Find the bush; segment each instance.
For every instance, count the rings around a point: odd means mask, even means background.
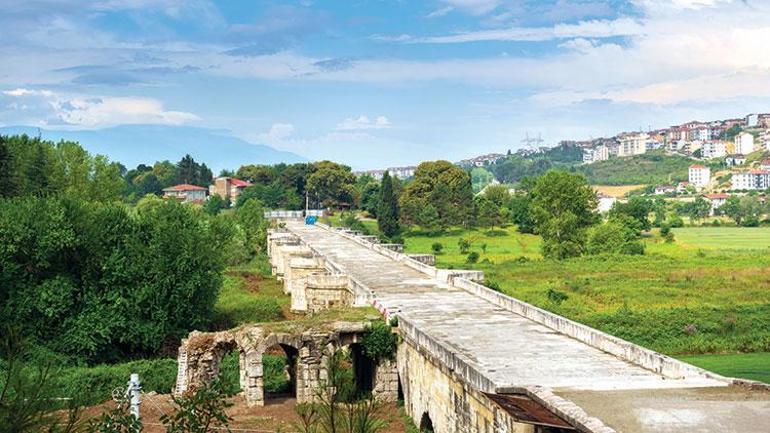
[[[439,254],[442,252],[443,248],[443,244],[439,243],[441,242],[436,242],[431,245],[431,249],[434,254]]]
[[[379,321],[372,323],[371,327],[366,331],[362,339],[362,345],[365,355],[372,359],[392,358],[395,354],[397,343],[397,335],[393,333],[389,325]]]
[[[549,288],[546,293],[547,299],[551,302],[558,305],[570,297],[565,293],[552,288]]]
[[[485,281],[484,285],[489,288],[493,290],[498,292],[502,292],[502,289],[500,285],[497,281],[493,280],[490,279]]]
[[[459,240],[458,238],[458,246],[461,254],[467,254],[471,246],[471,242],[468,240],[464,238],[460,238]]]
[[[667,223],[670,227],[675,228],[680,228],[684,226],[684,223],[682,218],[678,216],[674,216],[668,220]]]
[[[479,259],[479,253],[474,251],[468,254],[466,259],[466,263],[471,264],[477,263]]]

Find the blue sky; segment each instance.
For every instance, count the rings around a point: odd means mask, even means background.
[[[770,32],[770,2],[753,0],[479,0],[390,1],[380,0],[319,1],[95,0],[1,0],[0,31],[0,125],[32,125],[55,129],[94,129],[133,124],[183,125],[228,130],[236,137],[304,155],[311,159],[335,159],[359,168],[377,168],[441,158],[456,160],[476,154],[520,148],[525,134],[541,134],[546,143],[610,135],[620,131],[660,127],[689,120],[741,116],[750,112],[770,111],[770,56],[766,55]]]

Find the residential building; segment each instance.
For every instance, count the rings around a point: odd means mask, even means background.
[[[379,170],[375,170],[359,171],[353,173],[357,176],[357,177],[366,174],[370,175],[373,179],[377,180],[381,180],[384,174],[385,170],[383,170],[377,169]]]
[[[391,176],[395,176],[403,180],[414,176],[417,166],[408,166],[406,167],[392,167],[387,169]]]
[[[707,141],[712,139],[711,132],[710,128],[706,125],[700,125],[692,130],[692,140]]]
[[[735,166],[742,165],[746,163],[746,157],[742,154],[731,154],[733,155],[728,155],[725,160],[726,165],[729,166]]]
[[[703,143],[701,149],[703,158],[711,159],[714,158],[718,158],[726,156],[727,152],[726,143],[722,141],[707,141]]]
[[[702,165],[694,164],[689,167],[688,174],[688,179],[690,184],[697,188],[703,188],[709,185],[710,179],[710,169],[707,167]]]
[[[207,195],[206,188],[189,184],[181,184],[163,189],[163,197],[177,199],[186,202],[202,202],[206,200]]]
[[[647,149],[647,142],[649,138],[649,135],[645,133],[634,133],[630,134],[627,134],[620,137],[620,143],[618,149],[618,156],[621,157],[632,156],[646,153]]]
[[[687,189],[692,185],[688,182],[679,182],[676,187],[676,191],[678,194],[682,194],[687,192]]]
[[[601,145],[594,148],[587,148],[583,150],[583,162],[588,164],[599,161],[603,161],[609,159],[609,149],[606,145]]]
[[[766,171],[770,171],[770,159],[765,159],[760,162],[760,170]]]
[[[762,170],[752,170],[750,171],[733,173],[731,180],[733,190],[762,190],[767,189],[770,184],[770,171]]]
[[[725,193],[713,193],[711,194],[705,194],[704,197],[707,201],[708,200],[711,206],[710,215],[714,215],[716,210],[726,203],[727,199],[731,196]]]
[[[735,153],[742,154],[746,155],[751,153],[755,150],[754,147],[754,137],[751,133],[742,132],[737,135],[734,140],[735,146]]]
[[[505,155],[497,153],[491,153],[489,154],[483,155],[472,158],[459,161],[456,165],[471,167],[469,166],[482,167],[494,163],[500,159],[505,158]]]
[[[751,128],[754,127],[758,126],[759,121],[758,114],[749,114],[746,118],[746,125]]]
[[[670,185],[660,185],[655,188],[654,193],[656,195],[661,195],[672,194],[676,192],[676,188],[674,186]]]
[[[245,188],[252,185],[250,182],[235,178],[229,177],[219,177],[215,179],[213,184],[209,186],[209,191],[210,195],[218,195],[224,199],[228,200],[232,203],[234,203]]]
[[[760,144],[765,150],[770,151],[770,129],[766,129],[760,136],[760,140],[761,142]]]

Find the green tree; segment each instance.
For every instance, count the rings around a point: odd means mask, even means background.
[[[473,194],[469,175],[466,171],[447,161],[422,162],[415,172],[414,178],[404,189],[399,200],[402,220],[408,224],[416,223],[422,226],[417,220],[424,220],[421,216],[430,204],[437,213],[441,228],[456,225],[464,225],[469,223],[473,213]]]
[[[191,184],[205,187],[211,184],[213,176],[211,170],[204,164],[199,164],[187,153],[176,165],[175,182],[178,184]]]
[[[217,194],[212,194],[208,199],[203,206],[204,212],[210,215],[217,215],[220,211],[229,207],[228,201]]]
[[[5,137],[0,135],[0,197],[8,197],[15,196],[17,193],[16,174],[13,169],[14,163],[14,158],[10,150]]]
[[[389,238],[398,234],[400,230],[399,221],[399,216],[398,201],[393,189],[391,178],[387,170],[383,176],[381,183],[379,199],[379,204],[377,213],[378,223],[378,228],[382,234]]]
[[[482,196],[478,196],[474,198],[475,218],[475,224],[480,227],[492,227],[500,225],[501,221],[501,215],[500,208],[492,201]]]
[[[247,244],[252,254],[260,254],[266,247],[266,239],[267,223],[264,217],[264,209],[261,203],[257,200],[252,199],[247,201],[238,207],[236,213],[236,220],[244,230],[246,232]]]
[[[315,163],[315,171],[307,177],[307,188],[312,197],[321,205],[334,207],[344,204],[352,204],[354,188],[355,178],[349,167],[329,161],[323,161]]]
[[[246,165],[240,167],[237,171],[235,177],[248,181],[254,184],[258,184],[267,185],[272,183],[276,179],[277,175],[276,171],[273,167],[264,165]]]
[[[598,222],[598,216],[595,211],[597,204],[596,194],[582,175],[552,170],[537,180],[533,192],[533,199],[531,210],[536,229],[543,239],[542,248],[543,255],[549,258],[562,259],[580,255],[583,251],[585,240],[585,230]]]
[[[530,194],[526,193],[518,193],[513,195],[507,204],[509,211],[510,209],[511,221],[516,225],[519,232],[524,233],[534,233],[535,227],[530,211],[532,202],[532,198]]]
[[[589,254],[643,254],[644,250],[643,244],[639,241],[637,236],[634,230],[616,220],[610,220],[602,224],[599,224],[589,228],[587,232],[587,244],[586,249]]]
[[[638,221],[641,230],[646,231],[650,230],[651,226],[649,219],[649,215],[653,209],[652,201],[643,197],[633,196],[625,203],[618,201],[615,203],[609,213],[610,217],[618,215],[627,215]]]
[[[499,207],[505,206],[509,201],[511,197],[509,190],[505,185],[498,184],[496,185],[491,185],[487,186],[484,190],[484,197],[491,201]]]

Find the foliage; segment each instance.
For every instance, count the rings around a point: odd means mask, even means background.
[[[214,429],[222,429],[229,430],[228,425],[231,419],[224,411],[233,404],[228,401],[219,383],[215,381],[208,386],[198,390],[192,395],[172,396],[175,407],[173,413],[169,415],[163,415],[160,420],[165,427],[167,433],[208,433]]]
[[[616,220],[610,220],[604,223],[588,228],[586,249],[589,254],[641,254],[644,250],[644,245],[638,241],[637,233],[626,225]]]
[[[610,218],[620,215],[626,215],[636,220],[639,224],[639,229],[645,231],[650,230],[651,226],[649,219],[649,215],[653,209],[653,203],[648,199],[637,196],[633,196],[625,203],[616,201],[609,213]]]
[[[89,421],[88,432],[91,433],[141,433],[143,426],[140,419],[133,416],[129,410],[129,404],[125,399],[121,399],[114,408],[105,411],[98,417]]]
[[[687,216],[694,220],[701,220],[709,215],[711,211],[711,206],[708,201],[701,197],[697,197],[693,202],[679,202],[675,208],[677,213],[682,216]]]
[[[539,155],[535,157],[526,157],[517,154],[508,156],[504,159],[496,162],[488,168],[494,173],[498,181],[502,183],[516,183],[527,177],[534,177],[542,175],[554,167],[554,163],[548,158],[543,155]]]
[[[122,176],[122,166],[109,160],[101,155],[92,156],[75,142],[62,141],[58,143],[22,136],[0,136],[0,175],[3,179],[4,188],[2,195],[8,197],[18,196],[66,194],[70,196],[99,201],[119,200],[126,186]]]
[[[37,367],[32,374],[26,366],[28,362],[28,352],[19,333],[11,328],[5,328],[1,337],[0,358],[4,360],[4,365],[0,372],[0,433],[74,433],[81,430],[79,419],[79,402],[72,400],[67,408],[66,416],[58,411],[63,407],[56,404],[54,399],[58,397],[58,391],[51,383],[52,372],[50,363]]]
[[[316,170],[307,177],[307,188],[313,197],[321,204],[332,207],[344,204],[352,204],[353,200],[355,177],[349,167],[329,161],[322,161],[314,164]]]
[[[491,183],[494,179],[494,175],[482,167],[474,167],[470,170],[470,174],[473,192],[478,193]]]
[[[229,207],[229,201],[216,194],[212,194],[208,199],[203,206],[203,211],[210,215],[217,215],[221,211]]]
[[[257,200],[269,209],[278,209],[295,210],[304,208],[304,203],[294,190],[286,188],[278,181],[267,184],[257,183],[253,185],[246,187],[238,197],[236,205],[240,206],[250,200]]]
[[[499,207],[501,207],[507,204],[511,197],[511,195],[507,186],[499,184],[487,186],[484,190],[484,197],[492,202]]]
[[[367,357],[376,360],[384,358],[392,358],[395,354],[397,342],[397,335],[393,333],[389,325],[378,321],[372,323],[371,327],[367,329],[362,339],[362,346]]]
[[[471,246],[471,242],[467,239],[463,238],[459,238],[457,242],[459,249],[461,254],[467,254]]]
[[[455,225],[463,225],[469,222],[473,208],[472,204],[473,194],[469,175],[463,170],[447,161],[422,162],[416,169],[414,179],[404,189],[399,200],[402,220],[408,224],[417,224],[425,228],[429,226],[436,226],[441,229]]]
[[[580,255],[583,251],[583,247],[585,239],[585,229],[597,222],[598,217],[594,210],[597,204],[596,194],[581,175],[570,174],[566,172],[551,171],[537,180],[533,193],[533,200],[531,210],[537,231],[543,238],[543,253],[544,257],[559,259]]]
[[[398,200],[393,189],[391,178],[387,170],[383,176],[380,189],[379,204],[377,212],[378,226],[381,233],[385,236],[389,238],[398,234],[400,230],[399,221],[399,217]]]
[[[212,183],[212,173],[205,163],[198,163],[187,153],[176,165],[176,171],[175,182],[178,184],[190,184],[205,187]]]
[[[357,177],[355,187],[355,202],[357,207],[365,211],[370,215],[377,218],[381,201],[381,186],[370,174],[364,174]],[[389,194],[397,198],[398,190],[397,185],[398,181],[389,175],[391,191]]]
[[[534,233],[535,225],[530,210],[531,208],[532,198],[530,194],[514,194],[508,202],[508,209],[510,209],[511,216],[511,220],[517,227],[520,233]]]
[[[648,153],[627,158],[614,158],[604,161],[600,161],[577,167],[577,171],[583,174],[592,185],[629,185],[648,184],[657,185],[680,181],[686,181],[688,177],[688,169],[692,162],[690,158],[677,155],[667,155],[661,152],[648,152]]]
[[[439,254],[442,252],[443,248],[443,244],[439,242],[434,242],[431,246],[431,251],[435,254]]]
[[[221,278],[224,261],[218,243],[203,214],[191,207],[170,201],[143,199],[134,210],[119,204],[98,204],[63,198],[50,199],[29,197],[0,201],[0,238],[5,240],[0,248],[0,324],[20,326],[29,337],[56,351],[87,361],[108,361],[122,359],[128,356],[158,353],[164,341],[181,337],[191,330],[205,328],[211,317]]]
[[[469,253],[466,259],[466,263],[471,264],[478,262],[479,257],[479,253],[475,251]]]
[[[765,207],[756,196],[744,196],[740,197],[734,196],[730,196],[726,201],[719,209],[720,212],[728,216],[734,220],[736,224],[743,226],[754,226],[758,225],[758,219],[765,211]],[[746,224],[747,221],[752,224]]]
[[[502,222],[500,209],[493,201],[481,196],[478,196],[474,198],[475,225],[482,227],[492,227],[499,226]]]
[[[245,233],[247,250],[253,255],[257,255],[266,250],[267,228],[267,222],[264,217],[264,209],[261,203],[257,200],[251,199],[240,205],[236,210],[235,215],[235,219]]]

